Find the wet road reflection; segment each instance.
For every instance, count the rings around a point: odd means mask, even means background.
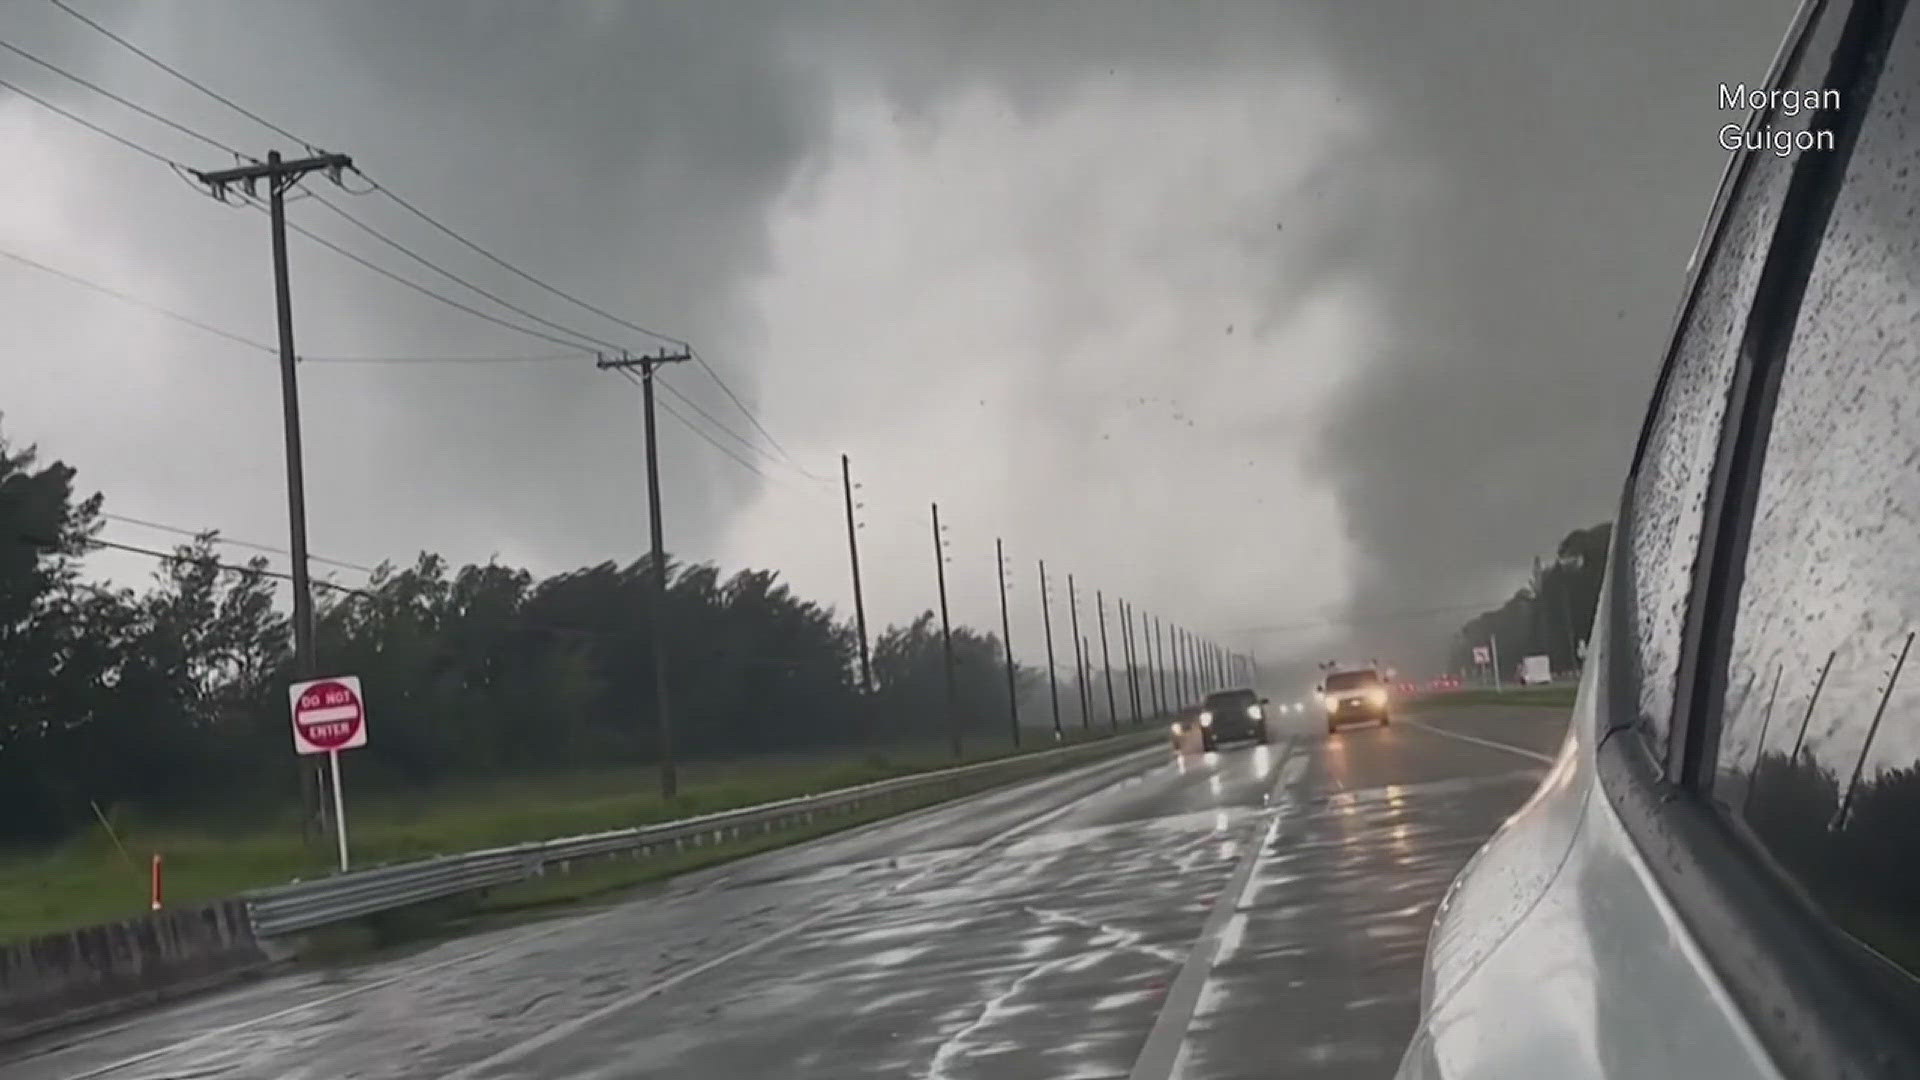
[[[1155,1030],[1172,1028],[1183,1077],[1386,1075],[1412,1030],[1427,923],[1447,882],[1490,830],[1524,800],[1543,771],[1512,755],[1394,725],[1179,756],[1162,747],[1104,775],[1057,778],[817,845],[740,862],[602,912],[518,928],[327,976],[296,975],[165,1010],[0,1058],[8,1079],[298,1076],[415,1077],[1128,1077]],[[1527,737],[1550,746],[1559,737],[1550,719]],[[362,987],[304,1012],[276,1010]]]

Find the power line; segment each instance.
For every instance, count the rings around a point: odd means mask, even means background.
[[[356,167],[356,172],[376,191],[438,231],[506,270],[555,296],[623,327],[655,338],[673,346],[686,350],[750,423],[780,454],[797,467],[798,463],[701,354],[687,342],[631,321],[551,285],[518,267],[471,240],[414,205]],[[809,479],[824,479],[808,473]]]
[[[788,452],[700,353],[687,342],[633,322],[557,288],[512,264],[462,235],[395,193],[356,167],[355,172],[368,181],[372,188],[434,228],[492,262],[557,297],[624,327],[658,339],[670,345],[686,350],[729,399],[769,443],[792,464],[799,467]],[[808,473],[809,478],[817,480],[825,479]]]
[[[807,472],[789,461],[782,461],[763,448],[728,427],[703,409],[695,402],[668,383],[663,379],[659,379],[659,385],[678,400],[704,418],[717,429],[735,440],[747,449],[759,455],[772,464],[784,465],[797,471],[813,480],[820,481],[824,479]]]
[[[230,563],[214,558],[165,551],[94,537],[77,540],[81,545],[141,555],[168,563],[208,566],[220,571],[283,581],[290,580],[290,574],[265,568]],[[532,632],[597,641],[610,640],[623,644],[631,639],[620,631],[592,630],[540,622],[516,615],[504,619],[479,617],[468,612],[461,612],[456,616],[460,621],[483,627]],[[742,663],[782,667],[801,666],[805,662],[795,658],[743,656],[732,649],[717,648],[707,652],[710,657],[736,656]],[[312,581],[314,587],[362,599],[379,599],[381,595],[376,589],[343,585],[324,579]],[[47,538],[21,534],[13,538],[15,542],[47,548],[60,546]],[[74,582],[76,586],[110,599],[122,599],[121,595],[87,582]]]
[[[493,253],[425,212],[356,167],[354,171],[371,185],[371,189],[383,195],[433,228],[504,269],[559,298],[628,329],[653,337],[673,346],[686,350],[757,431],[790,463],[798,467],[798,463],[701,354],[687,342],[624,318],[553,286]],[[808,478],[818,480],[826,479],[807,472]]]
[[[315,144],[275,124],[200,83],[97,22],[69,6],[64,0],[50,0],[59,9],[179,80],[252,120],[295,142],[312,149]]]
[[[237,547],[290,557],[291,553],[284,548],[219,535],[217,530],[197,530],[104,511],[99,514],[101,518],[139,527],[195,538],[211,536],[212,542]],[[375,573],[375,568],[309,553],[309,561],[370,574]]]
[[[236,149],[212,137],[162,115],[135,102],[4,40],[0,40],[0,47],[80,85],[170,128],[242,160],[255,160]]]
[[[78,286],[272,356],[276,351],[269,345],[208,323],[153,302],[52,266],[13,251],[0,248],[0,258],[7,259]],[[303,362],[334,364],[439,364],[546,363],[592,358],[596,354],[588,349],[570,352],[530,355],[476,356],[300,356]]]
[[[444,295],[356,254],[294,222],[287,222],[286,227],[327,249],[406,288],[451,307],[510,330],[566,347],[591,351],[590,347],[578,341],[563,338],[509,321]],[[258,209],[265,210],[249,199]]]
[[[444,224],[355,167],[353,171],[368,182],[372,190],[386,197],[433,228],[504,269],[553,295],[620,325],[675,347],[692,351],[687,342],[622,318],[563,291],[509,262]]]
[[[593,359],[599,354],[579,350],[578,352],[525,355],[494,355],[390,356],[369,355],[355,356],[299,356],[300,361],[308,363],[339,364],[417,365],[422,364],[554,364],[564,361]]]
[[[741,457],[733,451],[716,440],[703,429],[694,424],[665,402],[658,402],[659,406],[677,419],[692,432],[743,467],[771,482],[773,478],[750,461]],[[628,370],[621,368],[616,370],[631,383],[637,386],[643,385],[639,376],[635,376]]]
[[[436,272],[505,308],[561,333],[568,334],[614,351],[623,351],[624,347],[614,342],[595,337],[571,327],[551,321],[478,286],[394,240],[323,197],[315,196],[320,204],[383,243]]]
[[[505,320],[436,292],[384,268],[290,221],[288,227],[313,241],[401,285],[467,313],[512,330],[571,348],[586,348],[581,341],[564,339]],[[157,113],[1,39],[0,46],[142,114],[246,161],[256,160],[234,148]],[[71,120],[180,171],[186,167],[174,160],[135,141],[119,135],[39,97],[14,88],[33,101]],[[404,248],[338,208],[321,200],[324,204],[396,248],[499,303],[548,325],[555,325],[499,299]],[[262,208],[250,200],[257,210]]]
[[[376,239],[456,283],[517,314],[582,341],[564,340],[511,322],[462,303],[390,271],[298,225],[289,223],[291,229],[328,249],[411,290],[508,329],[587,352],[581,341],[622,352],[621,345],[545,318],[479,286],[380,232],[343,208],[316,195],[322,205]],[[809,480],[829,482],[801,466],[706,359],[681,340],[623,318],[554,287],[462,235],[357,169],[358,173],[376,190],[432,227],[504,269],[566,301],[627,328],[686,349],[720,389],[783,458]],[[187,85],[284,136],[309,147],[313,144],[237,104],[77,11],[56,0],[59,9]],[[256,160],[225,144],[159,114],[3,41],[1,45],[129,108],[245,160]],[[25,95],[70,119],[180,171],[184,166],[150,149],[31,95]],[[675,388],[666,389],[722,432],[771,460],[747,439],[734,432]]]
[[[209,324],[162,306],[110,287],[96,283],[8,250],[0,249],[0,256],[87,289],[91,290],[247,347],[270,354],[276,352],[271,346]]]
[[[0,86],[43,107],[120,144],[125,147],[147,156],[180,171],[185,166],[155,151],[47,100],[7,80],[0,79]]]
[[[688,350],[695,360],[714,382],[760,433],[771,444],[791,463],[800,467],[783,445],[775,438],[697,350],[688,345]],[[828,480],[811,473],[801,467],[802,472],[816,480]]]

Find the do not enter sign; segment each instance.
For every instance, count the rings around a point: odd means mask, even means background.
[[[289,688],[295,749],[299,754],[319,754],[364,746],[367,742],[366,718],[359,679],[355,676],[340,676],[292,684]]]

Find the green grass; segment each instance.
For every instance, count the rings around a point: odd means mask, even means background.
[[[360,866],[668,820],[825,791],[954,765],[944,744],[689,762],[681,770],[679,796],[669,804],[658,796],[658,774],[653,768],[628,768],[460,785],[412,795],[355,794],[351,756],[345,758],[348,832],[353,863]],[[0,941],[135,916],[147,909],[148,859],[156,851],[164,857],[165,902],[178,906],[232,895],[248,889],[331,872],[334,858],[330,840],[310,848],[302,843],[295,818],[286,811],[251,820],[237,812],[223,819],[199,815],[166,819],[119,812],[113,815],[123,855],[102,826],[55,848],[0,853]],[[645,880],[687,869],[678,855],[626,866]],[[592,883],[550,879],[523,887],[531,898],[556,888],[560,899]],[[1014,752],[1006,744],[974,741],[968,762],[1002,758]],[[791,831],[739,841],[742,853],[761,840],[788,844],[798,837]],[[697,858],[726,857],[724,845],[683,854]],[[1052,743],[1028,741],[1025,750],[1048,749]],[[1080,742],[1087,736],[1069,730],[1066,742]]]
[[[1550,708],[1562,709],[1573,707],[1577,692],[1577,684],[1567,684],[1541,687],[1519,687],[1497,691],[1489,689],[1474,689],[1420,695],[1406,700],[1401,707],[1403,711],[1416,712],[1442,708],[1477,707],[1488,706]]]

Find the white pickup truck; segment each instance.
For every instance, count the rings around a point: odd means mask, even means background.
[[[1550,657],[1546,655],[1534,655],[1523,658],[1518,675],[1519,684],[1529,686],[1550,684],[1553,680]]]

